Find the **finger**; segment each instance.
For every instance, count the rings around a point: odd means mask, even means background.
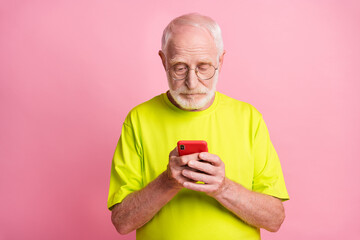
[[[221,159],[217,155],[206,152],[203,152],[199,154],[199,158],[202,160],[206,161],[214,165],[215,166],[221,166],[223,163]]]
[[[169,157],[175,156],[179,156],[177,147],[176,147],[170,152]]]
[[[185,182],[188,182],[195,183],[196,181],[186,177],[182,175],[180,176],[178,176],[176,180],[179,184],[183,186]]]
[[[216,187],[214,185],[206,184],[200,184],[192,182],[184,182],[183,186],[188,189],[190,189],[196,191],[204,192],[208,193],[216,191]]]
[[[181,175],[181,172],[185,169],[191,171],[197,171],[197,170],[192,168],[187,165],[182,166],[174,165],[173,169],[180,173]]]
[[[177,168],[187,166],[188,161],[189,161],[188,159],[181,156],[176,156],[172,155],[174,156],[170,156],[169,162],[171,166]]]
[[[203,172],[207,174],[214,175],[216,174],[216,167],[213,165],[207,162],[204,162],[191,160],[188,162],[188,166],[192,168],[193,169]]]
[[[187,163],[186,159],[185,159],[181,157],[174,157],[174,166],[178,167],[182,167],[187,165]]]
[[[199,160],[199,153],[194,153],[196,154],[192,154],[181,156],[180,156],[175,159],[177,163],[179,166],[183,166],[187,165],[189,161],[194,160]]]
[[[214,182],[215,182],[215,180],[213,176],[206,174],[198,172],[196,172],[189,170],[184,169],[182,172],[182,175],[186,177],[195,181],[200,181],[205,183],[210,184]]]

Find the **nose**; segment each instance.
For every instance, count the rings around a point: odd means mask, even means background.
[[[195,71],[195,69],[189,69],[189,70],[186,80],[186,86],[190,89],[196,89],[197,86],[199,81]]]

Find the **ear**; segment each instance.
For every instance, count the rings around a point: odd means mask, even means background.
[[[162,61],[162,63],[164,67],[165,71],[166,69],[166,62],[165,53],[164,55],[163,51],[159,50],[159,52],[158,53]]]
[[[224,58],[224,56],[226,52],[225,49],[221,55],[220,54],[219,61],[219,71],[220,73],[223,64]]]

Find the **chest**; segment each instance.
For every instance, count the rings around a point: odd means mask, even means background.
[[[150,182],[166,169],[169,159],[169,154],[176,146],[178,140],[207,140],[209,152],[218,155],[224,163],[226,176],[230,179],[237,182],[250,189],[252,185],[253,171],[253,162],[251,150],[251,137],[248,124],[235,118],[223,118],[217,115],[193,119],[186,119],[183,121],[173,121],[160,118],[158,121],[148,121],[141,126],[141,145],[143,153],[142,171],[145,185]]]

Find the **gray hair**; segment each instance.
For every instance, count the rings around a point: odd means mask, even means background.
[[[172,20],[163,31],[162,40],[162,44],[161,48],[164,53],[166,53],[167,45],[172,33],[177,26],[188,25],[196,27],[205,29],[210,33],[213,38],[218,52],[219,57],[223,52],[223,42],[222,37],[221,30],[218,24],[214,20],[209,17],[195,13],[189,13],[191,14],[186,14],[178,17]]]

